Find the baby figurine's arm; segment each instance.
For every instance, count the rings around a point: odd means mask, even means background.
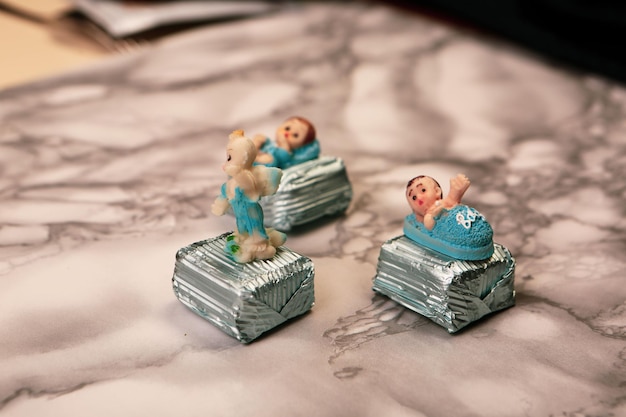
[[[271,154],[262,152],[258,152],[256,159],[256,163],[257,162],[261,164],[270,164],[274,162],[274,158]]]
[[[434,228],[435,222],[434,216],[432,213],[428,213],[426,214],[425,214],[423,223],[425,227],[429,230],[432,230],[433,226]]]
[[[273,155],[267,151],[268,146],[266,144],[270,145],[270,140],[266,136],[262,134],[256,134],[252,140],[258,152],[255,161],[260,164],[265,165],[273,164],[275,159]],[[271,144],[269,147],[271,148]]]
[[[261,134],[256,134],[252,139],[253,142],[257,150],[261,150],[259,149],[264,145],[267,140],[267,138],[265,135]]]
[[[435,217],[444,209],[450,209],[460,204],[462,198],[470,185],[469,179],[464,174],[459,174],[450,180],[450,191],[444,199],[438,200],[429,208],[424,216],[423,222],[425,227],[429,230],[432,230],[436,222]]]
[[[211,207],[211,211],[214,215],[219,216],[224,215],[230,206],[230,204],[227,195],[227,183],[222,185],[221,189],[220,194],[214,201]]]
[[[444,200],[437,200],[428,210],[424,216],[423,222],[425,226],[428,230],[432,230],[435,224],[435,219],[444,208],[442,201]]]
[[[452,208],[461,203],[461,199],[469,187],[470,185],[470,181],[464,174],[459,174],[450,180],[450,190],[448,194],[441,202],[444,207],[448,209]]]
[[[221,216],[225,214],[228,209],[230,205],[230,204],[227,199],[222,196],[218,196],[215,200],[211,207],[211,210],[214,215]]]

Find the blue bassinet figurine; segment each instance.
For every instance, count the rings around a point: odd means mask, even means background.
[[[277,129],[274,141],[262,135],[255,135],[253,140],[259,152],[256,157],[255,164],[284,169],[318,158],[320,154],[320,147],[319,142],[316,137],[316,130],[312,123],[308,120],[302,117],[294,116],[283,122]]]
[[[416,177],[409,181],[406,190],[406,198],[413,212],[406,217],[403,230],[406,236],[417,243],[454,258],[464,260],[477,260],[489,258],[493,253],[493,230],[483,215],[473,208],[460,204],[461,198],[469,187],[471,181],[465,176],[460,174],[450,180],[450,191],[447,197],[443,199],[443,194],[439,183],[431,177],[423,176]]]

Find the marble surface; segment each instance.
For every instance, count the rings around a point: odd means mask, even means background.
[[[626,416],[626,220],[626,91],[621,85],[554,66],[511,46],[382,5],[311,3],[258,19],[210,27],[168,39],[158,45],[69,74],[0,92],[0,413],[8,415],[87,415],[428,416]],[[220,168],[228,133],[237,128],[270,134],[287,115],[301,114],[316,122],[324,154],[344,158],[356,195],[345,216],[289,233],[288,246],[315,261],[316,304],[311,312],[249,345],[241,345],[186,309],[175,297],[170,286],[176,249],[233,228],[233,218],[211,216],[209,207],[225,177]],[[381,243],[401,233],[403,216],[409,212],[402,193],[407,179],[424,172],[446,182],[459,171],[474,180],[465,201],[485,214],[494,227],[496,241],[508,247],[517,259],[517,305],[484,320],[455,335],[370,290]]]

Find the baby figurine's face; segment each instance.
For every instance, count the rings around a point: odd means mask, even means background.
[[[222,168],[225,173],[231,177],[236,175],[243,169],[249,169],[251,166],[253,161],[256,156],[256,149],[251,140],[243,136],[232,135],[227,146],[227,152],[226,161]]]
[[[306,139],[308,132],[308,127],[305,123],[295,118],[293,118],[286,121],[278,127],[276,134],[276,142],[278,146],[289,151],[297,149],[303,145]]]
[[[438,200],[441,199],[441,189],[435,180],[426,176],[423,176],[413,179],[406,189],[406,197],[409,204],[414,213],[424,216],[429,208]]]

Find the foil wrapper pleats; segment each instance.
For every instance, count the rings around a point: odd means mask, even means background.
[[[376,275],[373,281],[373,289],[442,326],[450,333],[454,333],[484,316],[514,305],[515,301],[514,279],[515,261],[508,250],[502,245],[495,243],[493,255],[489,259],[476,261],[463,261],[452,258],[421,246],[402,235],[391,239],[384,243],[380,252]]]
[[[179,300],[193,311],[233,337],[244,343],[249,343],[265,332],[285,322],[310,310],[314,303],[314,265],[310,259],[294,252],[283,246],[278,248],[276,255],[271,259],[241,264],[232,260],[223,252],[229,232],[215,238],[194,243],[179,250],[176,257],[175,270],[172,280],[174,292]]]
[[[338,215],[344,212],[350,204],[352,197],[352,190],[343,161],[334,157],[324,156],[317,159],[310,161],[285,169],[277,192],[273,195],[262,198],[260,203],[263,208],[266,226],[280,230],[287,231],[296,226],[305,224],[326,216]]]

